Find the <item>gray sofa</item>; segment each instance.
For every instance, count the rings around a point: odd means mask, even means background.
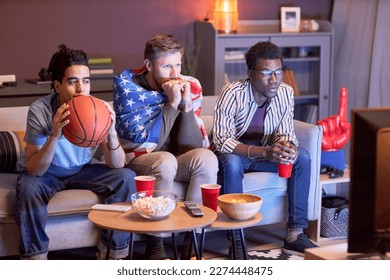
[[[90,191],[82,190],[68,190],[59,192],[50,202],[48,207],[49,217],[46,230],[50,238],[50,251],[96,246],[99,238],[99,229],[87,219],[87,215],[92,205],[98,203],[102,203],[102,199]],[[261,210],[264,217],[260,224],[268,224],[286,221],[287,206],[286,193],[286,179],[279,178],[276,174],[258,173],[249,173],[244,176],[244,191],[262,196],[264,200]],[[15,197],[16,173],[0,173],[0,257],[18,255],[19,237],[18,227],[13,218],[12,213]],[[322,132],[320,127],[301,122],[295,121],[296,132],[302,146],[308,150],[312,159],[312,171],[308,218],[313,221],[318,218],[317,196],[319,191],[319,178],[321,143]],[[26,119],[28,107],[11,107],[9,108],[0,108],[0,130],[21,131],[25,130]],[[202,117],[205,123],[207,131],[210,132],[212,124],[214,106],[217,96],[205,96],[202,108]],[[175,182],[174,190],[183,200],[186,188],[183,184]]]

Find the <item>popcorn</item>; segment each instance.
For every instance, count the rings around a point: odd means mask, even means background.
[[[162,196],[158,196],[160,197],[148,197],[140,198],[134,201],[133,203],[136,208],[140,214],[147,217],[156,218],[167,216],[169,214],[173,211],[176,205],[176,201],[170,198],[165,198]]]

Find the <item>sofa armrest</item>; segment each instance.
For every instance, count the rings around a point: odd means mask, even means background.
[[[295,133],[299,141],[299,146],[307,150],[310,155],[311,161],[311,167],[310,188],[308,202],[308,216],[309,220],[316,220],[319,215],[318,195],[319,196],[321,191],[319,186],[321,155],[322,130],[321,126],[311,124],[296,120],[294,120]]]

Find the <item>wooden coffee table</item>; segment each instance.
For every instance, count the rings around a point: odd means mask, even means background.
[[[129,212],[118,212],[99,210],[91,210],[88,217],[93,223],[100,227],[110,231],[106,258],[109,259],[113,230],[130,232],[129,254],[129,258],[132,259],[133,249],[133,237],[134,233],[142,234],[155,233],[172,233],[172,239],[174,246],[175,259],[177,259],[177,253],[175,233],[191,231],[192,233],[197,259],[201,259],[196,237],[196,229],[205,227],[217,219],[217,213],[209,208],[199,205],[204,213],[204,217],[193,217],[186,208],[183,202],[178,202],[178,203],[175,209],[167,218],[159,220],[151,220],[141,217],[133,207]],[[127,205],[132,203],[119,203]]]
[[[242,248],[245,261],[247,258],[248,260],[247,253],[247,249],[243,229],[249,227],[256,225],[262,220],[263,216],[259,211],[255,216],[249,219],[243,220],[235,220],[231,219],[224,214],[218,206],[217,215],[217,219],[207,226],[202,229],[201,241],[200,246],[200,257],[202,257],[203,249],[204,249],[205,237],[207,231],[227,230],[230,231],[232,239],[232,246],[234,259],[237,259],[236,242],[235,244],[234,230],[240,230],[240,239],[242,243]]]

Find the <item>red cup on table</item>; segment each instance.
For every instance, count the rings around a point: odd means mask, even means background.
[[[217,212],[218,206],[218,199],[217,199],[220,193],[220,188],[222,187],[218,184],[201,184],[200,187],[201,187],[202,197],[202,202],[203,206],[205,206]]]
[[[153,176],[136,176],[135,178],[134,176],[136,187],[136,191],[139,192],[145,191],[147,194],[148,195],[152,195],[152,191],[154,190],[154,183],[156,178]]]
[[[278,173],[279,177],[286,178],[290,178],[292,173],[292,163],[286,163],[288,164],[282,163],[278,163]]]

